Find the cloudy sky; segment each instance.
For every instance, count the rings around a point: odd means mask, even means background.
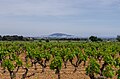
[[[0,0],[0,34],[3,35],[12,35],[16,34],[26,36],[35,36],[46,35],[58,32],[82,36],[88,36],[92,35],[101,36],[115,36],[120,35],[120,0]]]

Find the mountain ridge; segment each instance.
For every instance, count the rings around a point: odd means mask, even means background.
[[[55,33],[48,35],[49,36],[73,36],[73,35],[62,33]]]

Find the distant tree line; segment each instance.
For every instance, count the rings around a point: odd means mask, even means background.
[[[72,41],[88,41],[88,38],[43,38],[40,40],[50,40],[48,41],[53,40],[54,40],[57,41],[55,40],[60,41],[65,41],[63,40]]]
[[[88,38],[42,38],[41,40],[29,37],[25,37],[16,35],[11,36],[9,35],[1,36],[0,34],[0,41],[29,41],[40,40],[38,41],[45,40],[47,42],[51,41],[49,40],[53,40],[62,41],[60,40],[65,41],[63,40],[72,41],[86,41],[99,42],[104,41],[104,39],[99,38],[96,36],[91,36]],[[116,39],[116,41],[119,41],[120,43],[120,35],[118,35]]]
[[[16,35],[10,36],[11,35],[1,36],[0,34],[0,41],[28,41],[33,40],[31,38],[27,37],[20,36]]]
[[[120,42],[120,35],[119,35],[115,38],[99,38],[96,36],[91,36],[87,38],[43,38],[39,39],[39,40],[41,43],[43,39],[45,41],[47,42],[50,41],[59,41],[57,42],[62,41],[84,41],[89,42],[87,41],[96,42],[109,41],[115,41],[113,42],[117,41]],[[38,39],[35,39],[37,40],[38,40]]]
[[[43,38],[39,39],[39,43],[40,42],[42,42],[42,40],[47,41],[45,42],[54,41],[59,41],[57,42],[62,41],[84,41],[89,42],[87,41],[96,42],[109,41],[113,41],[113,42],[117,41],[120,42],[120,35],[116,35],[118,36],[115,38],[99,38],[96,36],[91,36],[87,38]],[[34,39],[37,40],[38,40],[38,39]]]
[[[99,42],[104,41],[103,39],[99,38],[96,36],[90,36],[89,39],[90,41],[95,42],[101,41]],[[118,34],[116,39],[113,40],[115,41],[116,41],[120,42],[120,34],[119,36]],[[109,38],[108,41],[112,41],[113,39]]]

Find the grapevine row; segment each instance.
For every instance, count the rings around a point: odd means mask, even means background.
[[[43,42],[0,42],[0,64],[2,68],[2,74],[9,72],[10,76],[11,79],[15,79],[18,72],[20,68],[24,69],[25,71],[22,75],[21,79],[25,79],[27,76],[30,67],[34,67],[35,69],[33,70],[37,70],[37,64],[39,64],[42,68],[42,72],[45,72],[45,68],[49,65],[46,64],[49,64],[50,69],[56,71],[54,72],[58,75],[58,79],[60,79],[60,74],[62,67],[63,69],[62,65],[64,65],[65,70],[69,61],[74,68],[73,74],[74,73],[75,73],[82,62],[84,63],[83,65],[86,71],[86,76],[87,74],[90,78],[91,79],[96,79],[97,77],[106,78],[112,78],[117,75],[117,79],[120,79],[120,43],[118,42],[58,42],[51,42],[47,43]],[[33,74],[35,74],[34,72]]]

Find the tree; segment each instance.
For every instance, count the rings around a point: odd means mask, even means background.
[[[117,36],[116,40],[120,42],[120,35],[117,35]]]
[[[97,36],[92,36],[88,38],[90,39],[89,40],[93,41],[91,42],[103,41],[101,38],[97,38]]]
[[[92,36],[88,38],[93,42],[95,42],[99,39],[95,36]]]
[[[2,36],[0,34],[0,42],[2,40]]]
[[[14,36],[5,35],[7,36],[0,37],[0,40],[7,41],[23,41],[24,39],[23,38],[25,37],[21,36],[13,35]]]
[[[44,41],[48,42],[51,40],[47,39]]]
[[[104,41],[100,38],[98,38],[97,41]]]

